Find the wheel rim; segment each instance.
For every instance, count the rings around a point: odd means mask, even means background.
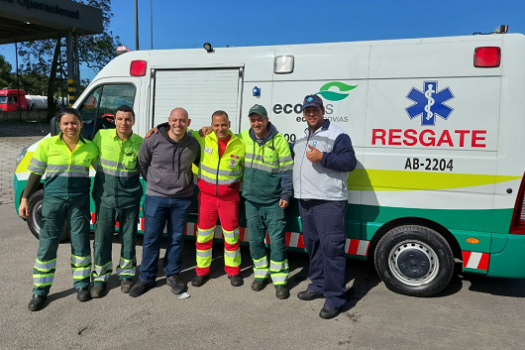
[[[395,246],[390,252],[388,258],[389,268],[395,278],[407,285],[416,287],[430,282],[436,278],[439,270],[439,260],[437,255],[432,247],[425,243],[413,240],[403,242]]]
[[[42,215],[42,203],[40,200],[35,206],[33,211],[32,209],[31,215],[34,223],[36,223],[37,227],[35,227],[35,229],[39,235],[43,222]]]

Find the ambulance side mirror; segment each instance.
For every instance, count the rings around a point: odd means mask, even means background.
[[[53,136],[58,135],[60,131],[58,124],[57,118],[56,116],[50,119],[49,126],[50,130],[49,131],[52,137]]]

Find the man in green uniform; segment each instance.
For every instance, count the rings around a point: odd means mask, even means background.
[[[132,279],[135,275],[136,268],[135,243],[138,226],[140,203],[143,191],[137,166],[137,157],[143,138],[133,133],[132,128],[135,123],[135,115],[133,110],[130,106],[124,105],[117,108],[115,116],[115,129],[100,130],[96,135],[93,142],[100,150],[94,186],[92,195],[96,206],[94,252],[94,261],[95,267],[92,275],[94,284],[91,290],[91,297],[98,298],[105,296],[107,282],[113,270],[112,253],[112,244],[116,222],[118,219],[121,244],[121,254],[117,271],[121,284],[121,291],[127,294],[133,284]]]

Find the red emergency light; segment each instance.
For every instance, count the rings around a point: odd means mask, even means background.
[[[147,61],[141,60],[135,60],[131,62],[130,69],[130,75],[133,76],[142,76],[146,75],[147,65]]]
[[[499,67],[501,60],[501,47],[476,47],[474,54],[474,66],[477,67],[486,68]]]

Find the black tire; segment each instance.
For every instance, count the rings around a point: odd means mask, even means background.
[[[379,242],[374,253],[374,261],[377,273],[387,287],[394,292],[411,296],[430,297],[440,292],[449,284],[454,272],[454,257],[449,244],[439,233],[427,227],[414,225],[407,225],[391,229]]]
[[[39,190],[32,194],[28,201],[29,213],[27,220],[28,226],[32,234],[39,240],[40,229],[42,224],[42,218],[41,213],[43,201],[43,190]],[[69,223],[65,222],[60,239],[60,243],[69,240],[69,229],[68,224]]]

